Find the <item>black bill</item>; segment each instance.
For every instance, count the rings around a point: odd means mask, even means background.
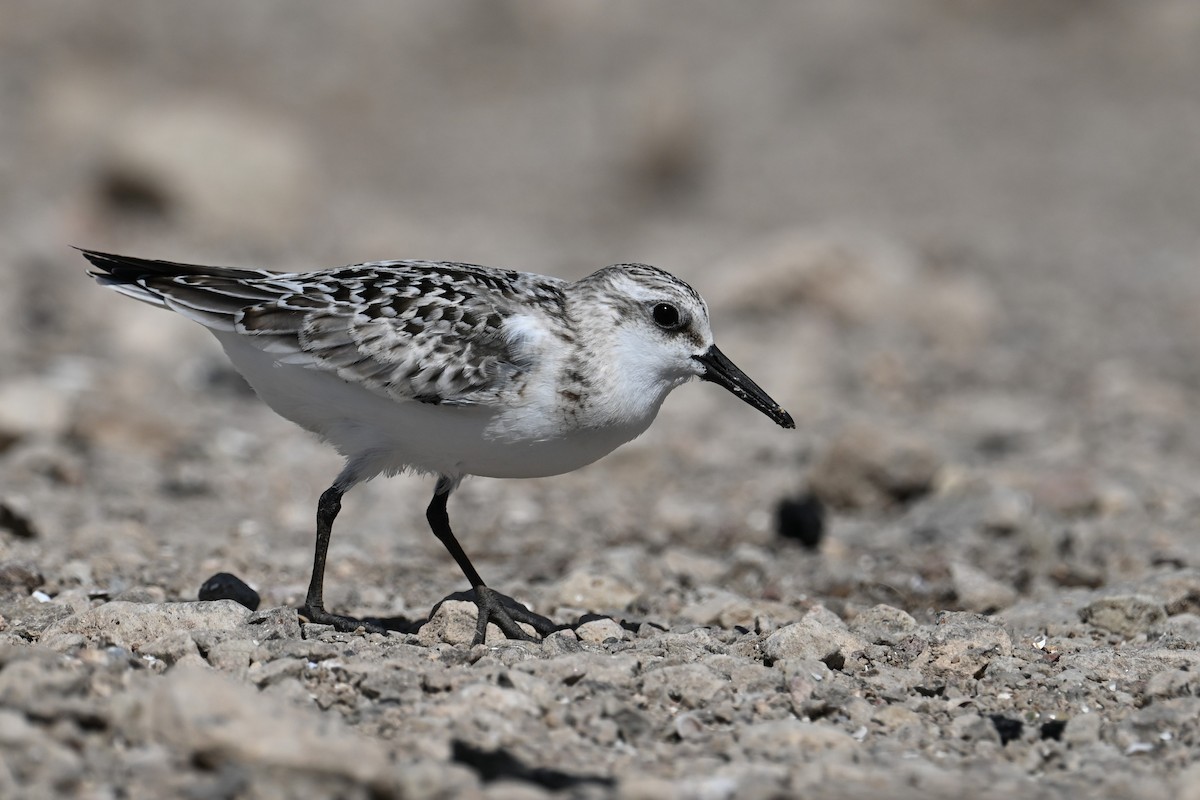
[[[692,357],[705,366],[705,372],[700,376],[702,380],[709,381],[722,386],[747,403],[767,415],[782,427],[791,429],[795,427],[792,417],[773,400],[751,379],[727,358],[714,344],[705,353]]]

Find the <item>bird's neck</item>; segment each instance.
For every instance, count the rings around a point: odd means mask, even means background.
[[[610,427],[635,428],[639,434],[653,421],[668,393],[686,380],[686,376],[675,377],[661,374],[659,367],[632,333],[618,325],[596,321],[594,314],[587,321],[579,323],[573,350],[560,367],[561,392],[568,401],[576,397],[584,427],[606,428]]]

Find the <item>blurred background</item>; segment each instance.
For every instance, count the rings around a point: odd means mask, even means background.
[[[1200,13],[1188,0],[1065,0],[758,3],[749,10],[715,2],[608,2],[216,3],[120,0],[100,6],[53,1],[8,4],[0,28],[0,175],[4,262],[12,298],[54,287],[72,260],[61,248],[69,242],[169,257],[301,268],[386,257],[456,258],[574,276],[619,260],[643,260],[692,276],[713,266],[749,268],[780,236],[870,236],[914,249],[921,267],[980,274],[1021,302],[1003,303],[1002,312],[1053,327],[1088,306],[1114,355],[1173,351],[1167,367],[1194,378],[1187,320],[1196,299],[1200,104]]]
[[[255,404],[203,330],[95,288],[70,244],[182,261],[300,270],[385,258],[457,259],[576,278],[615,261],[651,262],[686,278],[708,297],[721,346],[798,418],[801,430],[790,438],[721,393],[690,387],[673,396],[658,427],[611,463],[566,480],[561,513],[574,513],[571,491],[588,491],[597,521],[628,505],[612,536],[663,542],[690,535],[702,549],[770,535],[776,499],[807,490],[811,468],[849,425],[919,436],[934,465],[1005,476],[1057,510],[1151,508],[1163,526],[1194,512],[1199,437],[1192,417],[1200,381],[1200,6],[1189,0],[949,0],[781,2],[570,0],[374,2],[110,0],[105,3],[6,2],[0,14],[0,422],[7,442],[52,443],[11,453],[10,491],[34,499],[111,484],[103,499],[47,508],[41,525],[84,536],[83,553],[114,537],[80,534],[82,520],[136,517],[146,499],[128,484],[164,487],[173,509],[139,522],[150,529],[225,498],[233,513],[294,533],[297,557],[282,569],[302,588],[314,499],[338,460]],[[535,488],[473,489],[475,527],[545,526],[554,499]],[[424,504],[426,488],[367,489],[357,521],[395,528],[397,496]],[[837,486],[823,490],[827,504],[870,509],[872,499]],[[147,578],[185,589],[201,570],[177,578],[166,569]],[[1186,561],[1190,539],[1168,536],[1160,548]],[[273,457],[288,469],[273,479],[260,478]],[[363,559],[387,558],[392,539]]]
[[[1001,296],[995,310],[1006,319],[1053,329],[1054,339],[1099,337],[1111,355],[1165,359],[1158,366],[1194,382],[1200,209],[1200,81],[1200,12],[1188,0],[1064,0],[756,3],[750,10],[715,2],[480,2],[203,4],[126,0],[100,5],[50,1],[6,4],[0,26],[0,220],[9,322],[61,313],[44,298],[78,273],[67,243],[167,257],[297,269],[388,257],[458,259],[575,276],[620,259],[648,261],[694,278],[715,268],[751,270],[782,237],[896,243],[914,253],[918,269],[984,276]],[[44,342],[6,335],[4,371],[32,367]],[[95,321],[63,314],[50,329]]]

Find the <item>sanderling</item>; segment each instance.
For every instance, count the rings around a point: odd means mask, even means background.
[[[470,581],[479,611],[474,642],[483,642],[489,620],[511,638],[531,639],[516,623],[527,623],[543,637],[558,626],[487,587],[452,533],[447,514],[447,498],[466,475],[513,478],[559,475],[593,462],[646,431],[670,390],[696,377],[719,384],[787,429],[795,427],[792,418],[714,345],[706,303],[690,285],[662,270],[642,264],[612,265],[574,283],[535,274],[457,263],[388,260],[300,274],[201,266],[83,251],[98,282],[130,297],[177,312],[211,329],[238,371],[273,410],[332,444],[345,458],[345,466],[318,502],[314,567],[302,614],[312,621],[352,631],[365,623],[324,610],[323,577],[331,530],[345,492],[363,480],[410,470],[438,476],[427,522]]]

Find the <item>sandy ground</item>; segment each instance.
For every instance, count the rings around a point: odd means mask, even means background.
[[[202,3],[120,0],[95,5],[41,0],[0,9],[0,780],[2,797],[961,798],[1200,797],[1200,425],[1194,412],[1200,387],[1200,7],[1186,0],[824,2],[741,4],[709,2]],[[315,500],[339,469],[338,457],[258,404],[203,329],[94,287],[69,244],[179,260],[299,270],[380,258],[458,259],[576,277],[613,261],[653,262],[689,280],[708,298],[720,346],[798,419],[787,432],[711,385],[678,389],[648,434],[586,470],[542,481],[467,480],[449,508],[460,539],[488,581],[567,627],[538,644],[497,640],[470,647],[463,579],[423,522],[432,482],[414,476],[374,482],[348,494],[333,542],[326,597],[331,609],[391,619],[391,635],[344,634],[297,620],[310,567]],[[197,602],[201,584],[222,571],[247,582],[262,600],[256,612],[229,600]]]

